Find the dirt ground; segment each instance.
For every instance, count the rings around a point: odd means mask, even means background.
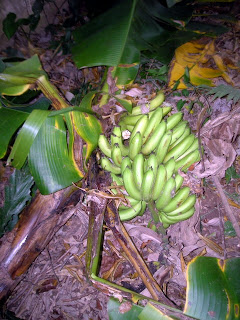
[[[188,220],[175,224],[168,228],[166,236],[157,233],[148,227],[150,214],[147,210],[143,216],[124,223],[125,227],[147,264],[149,269],[166,294],[181,310],[184,306],[186,295],[186,266],[196,255],[203,255],[226,259],[240,256],[240,242],[229,221],[229,216],[225,204],[214,179],[215,171],[211,171],[209,175],[201,179],[196,176],[199,171],[199,167],[190,169],[184,177],[184,183],[189,186],[197,194],[198,198],[195,215]],[[59,320],[72,319],[108,319],[107,310],[107,304],[109,297],[104,293],[91,286],[86,277],[85,256],[87,246],[88,216],[87,203],[83,203],[81,207],[73,214],[69,220],[56,234],[45,250],[38,257],[31,266],[22,280],[7,301],[5,306],[8,317],[15,315],[15,319],[55,319]],[[102,68],[92,68],[84,70],[77,70],[69,55],[55,54],[53,50],[47,48],[48,38],[36,35],[34,40],[42,50],[40,57],[44,67],[51,80],[67,97],[71,97],[70,90],[81,87],[86,89],[90,82],[93,88],[98,86],[102,73]],[[149,297],[149,293],[133,267],[123,256],[119,245],[111,232],[106,229],[104,233],[104,238],[101,263],[99,275],[104,278]],[[210,119],[217,122],[216,127],[215,138],[221,139],[224,130],[231,131],[233,123],[239,128],[240,121],[234,110],[238,110],[239,105],[222,98],[214,101],[208,98],[211,109]],[[238,179],[232,179],[228,183],[222,174],[219,179],[224,194],[230,207],[231,212],[237,220],[239,227],[240,217],[240,192]],[[232,51],[232,58],[239,58],[239,42],[237,47],[232,45],[233,41],[239,40],[240,32],[239,27],[218,39],[218,44],[226,54]],[[184,119],[188,120],[193,132],[197,133],[197,123],[201,108],[197,105],[190,114],[184,109]],[[236,171],[240,174],[240,139],[236,137],[234,141],[229,142],[236,152],[234,164]],[[144,92],[154,89],[154,84],[143,81],[137,85]],[[220,171],[224,173],[227,168],[227,155],[224,162],[214,162]],[[173,105],[173,110],[177,112],[176,105],[179,97],[170,97],[166,100]],[[110,120],[105,123],[105,131],[111,131],[113,124]],[[201,139],[209,139],[208,133],[213,138],[211,127]],[[235,84],[239,87],[239,77],[235,76]],[[22,50],[26,52],[26,48],[19,46]],[[200,98],[205,104],[205,97]],[[227,123],[227,129],[222,126]]]

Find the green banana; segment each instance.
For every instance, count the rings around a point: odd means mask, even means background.
[[[167,130],[171,130],[173,128],[182,120],[183,114],[181,112],[177,112],[179,113],[176,113],[167,118]]]
[[[120,167],[122,162],[122,153],[120,148],[118,144],[119,143],[115,143],[112,148],[111,154],[111,158],[113,161],[115,165]]]
[[[158,166],[158,164],[157,159],[155,153],[152,153],[149,157],[145,162],[146,165],[145,166],[144,170],[145,172],[149,170],[151,167],[152,169],[155,177],[157,172]]]
[[[195,136],[192,134],[191,134],[188,136],[178,144],[169,151],[165,157],[163,161],[163,163],[166,163],[169,159],[173,157],[175,160],[186,151],[190,147],[194,140]]]
[[[200,160],[200,154],[198,149],[188,154],[183,158],[177,161],[176,160],[175,168],[175,172],[177,172],[179,168],[180,169],[184,172],[194,163]]]
[[[100,149],[107,157],[111,158],[111,148],[112,150],[111,146],[108,141],[104,134],[100,134],[98,142],[98,145]]]
[[[110,173],[113,183],[114,182],[118,185],[123,185],[123,179],[119,176],[113,173]]]
[[[150,119],[147,127],[143,135],[143,144],[145,143],[148,138],[151,134],[151,133],[155,131],[156,127],[158,126],[161,121],[163,116],[163,112],[162,108],[158,108],[154,111],[153,112],[151,117],[150,115]]]
[[[130,140],[129,145],[129,156],[132,161],[140,151],[142,146],[142,137],[140,132],[138,131],[132,139]]]
[[[187,151],[184,152],[181,156],[177,158],[177,161],[180,160],[190,153],[196,150],[198,150],[199,145],[198,140],[199,139],[195,138],[192,144],[187,150]]]
[[[163,117],[167,115],[172,109],[172,106],[171,105],[167,106],[167,102],[165,105],[161,107],[163,110]]]
[[[129,143],[130,143],[132,139],[133,139],[137,132],[141,132],[140,133],[142,137],[148,125],[149,119],[149,117],[146,113],[145,115],[141,115],[143,116],[137,121],[136,125],[135,125],[131,135]]]
[[[124,195],[124,198],[127,200],[128,204],[124,205],[126,204],[122,204],[117,208],[123,210],[124,210],[133,206],[139,202],[139,200],[137,200],[129,196]]]
[[[123,173],[123,178],[124,186],[129,196],[137,200],[142,200],[141,192],[140,191],[135,183],[133,174],[132,170],[128,167],[127,166]]]
[[[175,184],[175,180],[172,176],[166,183],[164,188],[160,196],[156,201],[156,207],[159,211],[160,210],[166,206],[167,206],[170,201],[171,201],[173,192],[175,192],[176,182]]]
[[[180,215],[175,217],[171,217],[167,216],[164,212],[161,212],[159,213],[162,223],[166,225],[169,224],[169,225],[174,224],[181,221],[188,219],[193,215],[195,211],[195,207],[193,205],[188,211],[183,214]]]
[[[137,201],[139,202],[131,207],[124,209],[119,209],[119,216],[121,221],[124,221],[132,219],[138,215],[141,212],[142,208],[142,201]]]
[[[142,201],[142,208],[138,215],[141,216],[143,215],[146,209],[147,205],[148,204],[144,201]]]
[[[132,167],[132,163],[129,157],[124,157],[126,158],[123,158],[121,165],[121,171],[122,175],[125,170],[126,168],[127,167],[131,168]]]
[[[149,201],[151,199],[153,186],[155,177],[154,174],[153,169],[151,168],[146,172],[144,173],[142,185],[141,191],[142,195],[142,199],[146,201]]]
[[[138,114],[140,115],[125,115],[121,118],[121,122],[126,125],[129,125],[134,126],[137,122],[142,116],[142,114]]]
[[[184,180],[184,179],[181,175],[177,173],[178,174],[175,174],[176,189],[177,192],[180,187],[181,187]],[[176,167],[176,163],[175,162],[175,167]],[[176,168],[175,169],[176,172]]]
[[[122,137],[122,131],[120,127],[119,126],[115,126],[112,133],[111,138],[111,144],[112,146],[117,143],[119,146],[121,150],[122,156],[127,156],[129,152],[128,147],[123,144]]]
[[[166,213],[165,211],[165,214],[170,217],[179,217],[186,212],[195,205],[196,199],[196,195],[194,194],[192,195],[191,195],[178,207],[174,210]]]
[[[155,130],[151,136],[143,146],[142,148],[142,152],[144,155],[148,155],[149,154],[153,151],[154,151],[156,147],[157,147],[163,136],[166,131],[166,122],[164,121],[163,120]]]
[[[167,175],[166,171],[165,166],[161,165],[159,165],[156,175],[156,177],[154,185],[152,194],[152,198],[154,201],[158,199],[159,198],[165,184],[167,180],[167,178],[166,180]]]
[[[167,131],[163,136],[156,150],[156,155],[158,162],[158,164],[162,163],[168,151],[169,146],[171,142],[172,137],[172,133],[171,131]]]
[[[186,200],[190,192],[190,188],[188,187],[184,187],[180,189],[172,199],[167,206],[162,209],[162,211],[164,211],[166,213],[170,212],[176,209]]]
[[[163,92],[159,92],[154,99],[151,100],[149,106],[150,111],[154,110],[162,104],[165,98],[165,97]]]
[[[111,172],[115,174],[120,174],[121,172],[121,168],[117,166],[111,162],[110,161],[108,158],[104,157],[102,157],[101,160],[101,165],[104,170]]]
[[[144,171],[144,159],[143,154],[140,153],[136,155],[133,161],[132,168],[134,178],[135,182],[139,189],[141,188],[143,179]]]
[[[168,150],[169,151],[174,147],[177,145],[189,135],[190,135],[191,131],[190,127],[188,126],[186,126],[184,133],[174,142],[170,144],[170,146]]]
[[[183,122],[183,123],[180,124],[182,125],[178,125],[173,129],[172,134],[172,139],[171,144],[178,140],[181,137],[185,130],[187,126],[187,124]]]
[[[172,157],[171,160],[170,158],[166,164],[165,163],[165,167],[167,174],[167,180],[169,180],[172,176],[174,172],[175,166],[175,161]]]

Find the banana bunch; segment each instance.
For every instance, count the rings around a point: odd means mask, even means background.
[[[100,135],[99,140],[99,147],[105,156],[101,157],[101,164],[102,168],[110,172],[112,177],[113,183],[116,187],[113,192],[118,193],[117,188],[122,186],[127,193],[126,198],[129,204],[119,206],[119,214],[122,221],[128,220],[143,214],[148,203],[153,203],[156,210],[159,214],[159,219],[165,228],[174,223],[187,219],[193,215],[196,196],[190,194],[190,187],[182,187],[183,180],[182,176],[177,173],[180,168],[184,173],[194,163],[200,160],[200,156],[198,148],[198,141],[192,133],[186,121],[183,121],[181,112],[168,116],[167,115],[171,109],[170,107],[158,107],[164,98],[162,93],[150,102],[149,112],[146,114],[142,114],[138,106],[134,108],[132,114],[124,116],[121,120],[118,126],[114,128],[109,142],[104,135]],[[127,146],[123,141],[122,133],[127,128],[131,133]]]

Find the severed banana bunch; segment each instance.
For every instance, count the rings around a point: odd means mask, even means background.
[[[119,208],[119,216],[122,221],[128,220],[143,214],[149,202],[153,203],[155,208],[159,214],[159,219],[165,228],[172,224],[189,218],[194,214],[196,198],[195,194],[190,194],[190,187],[182,187],[183,177],[177,173],[179,169],[184,172],[194,163],[200,160],[200,156],[198,146],[198,139],[192,134],[187,122],[182,120],[183,114],[180,112],[167,116],[171,109],[170,107],[157,107],[156,104],[162,103],[164,96],[161,94],[151,101],[149,113],[145,114],[138,114],[140,111],[139,107],[134,107],[131,115],[127,115],[122,118],[119,126],[114,127],[111,137],[111,144],[103,134],[99,136],[99,147],[105,156],[101,157],[101,164],[102,168],[110,172],[115,185],[123,185],[128,195],[126,197],[131,206],[130,207],[122,205]],[[127,146],[122,139],[122,131],[127,128],[131,133]]]

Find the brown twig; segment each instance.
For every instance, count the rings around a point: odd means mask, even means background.
[[[233,226],[233,228],[234,228],[238,238],[240,239],[240,229],[237,221],[231,209],[226,196],[225,195],[223,189],[221,185],[218,177],[216,176],[212,176],[212,178],[216,186],[220,196],[225,209],[225,211]]]

